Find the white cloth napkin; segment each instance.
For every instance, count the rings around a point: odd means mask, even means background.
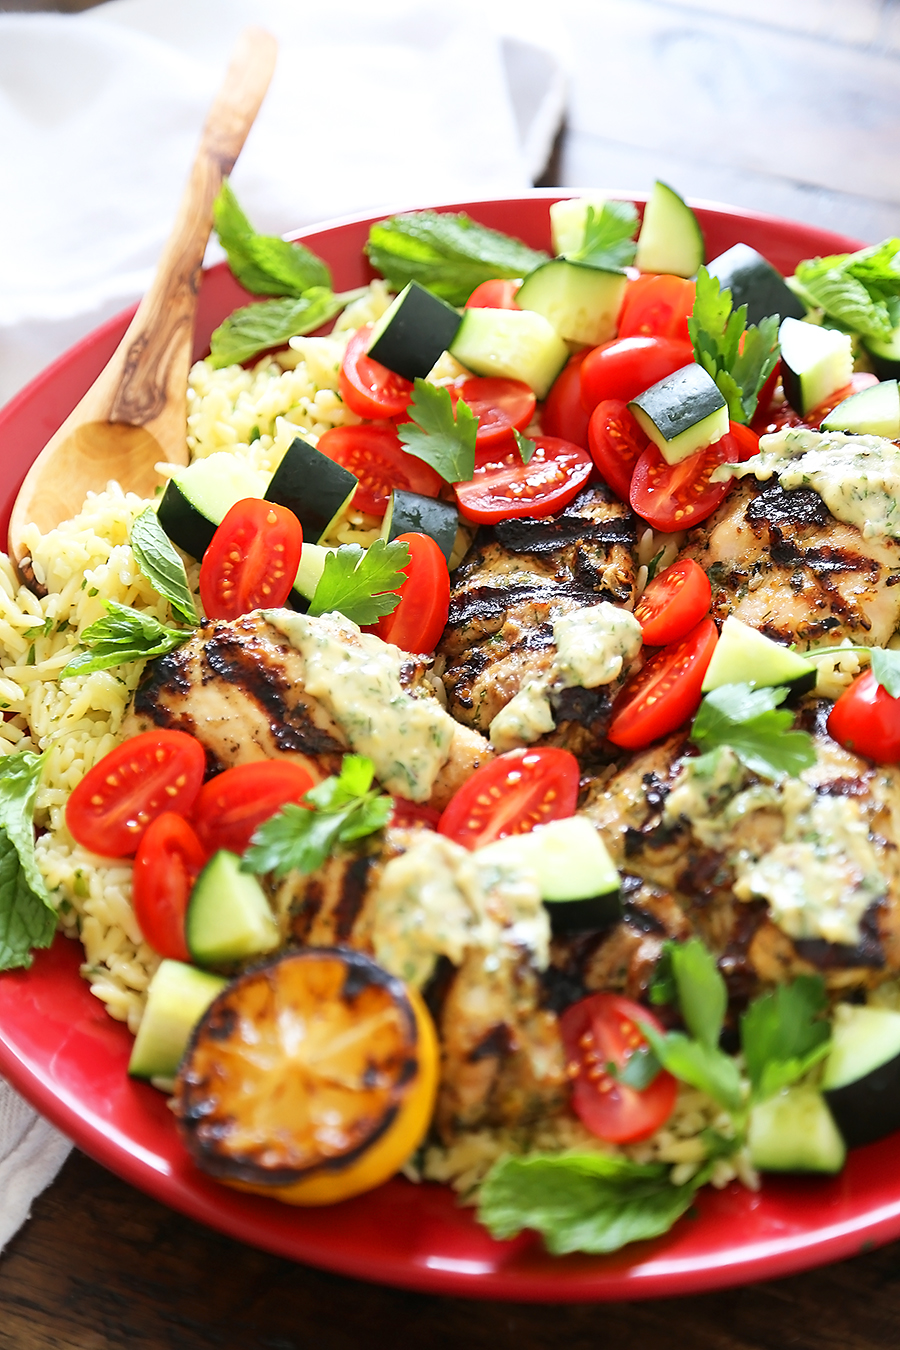
[[[420,0],[334,0],[317,5],[308,0],[116,0],[84,15],[0,13],[0,405],[74,341],[143,293],[170,226],[203,121],[239,32],[251,22],[268,28],[279,39],[279,60],[272,86],[233,175],[235,191],[257,228],[277,233],[340,214],[521,191],[543,170],[563,115],[564,79],[559,60],[538,45],[492,29],[490,1],[456,0],[452,6]],[[26,1217],[31,1201],[56,1175],[70,1146],[0,1080],[0,1250]]]

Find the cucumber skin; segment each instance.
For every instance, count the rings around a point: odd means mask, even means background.
[[[758,325],[763,318],[777,313],[780,318],[791,317],[802,321],[807,311],[801,299],[792,291],[778,271],[759,253],[748,245],[739,242],[708,263],[708,273],[719,280],[721,288],[731,290],[733,309],[737,310],[741,304],[747,304],[747,325]]]
[[[635,265],[641,272],[666,273],[688,278],[695,275],[705,256],[705,246],[701,228],[692,210],[672,188],[657,179],[646,205],[635,258]]]
[[[164,959],[150,982],[147,1005],[132,1051],[128,1067],[129,1076],[144,1079],[174,1077],[196,1024],[227,983],[224,978],[175,960]]]
[[[299,435],[288,447],[266,490],[264,499],[283,506],[297,516],[303,530],[304,538],[316,543],[327,533],[333,522],[348,506],[358,486],[358,479],[341,465],[332,460]]]
[[[174,479],[170,479],[165,488],[158,510],[158,517],[163,530],[174,543],[191,557],[200,560],[211,543],[218,525],[203,515],[187,498],[180,489]]]
[[[454,308],[416,282],[411,280],[374,327],[367,352],[368,356],[407,380],[426,377],[444,351],[450,348],[463,319]]]

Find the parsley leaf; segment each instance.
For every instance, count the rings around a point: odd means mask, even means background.
[[[580,248],[574,253],[565,255],[570,259],[602,270],[621,271],[633,262],[636,251],[635,233],[638,225],[638,213],[632,202],[606,201],[598,213],[592,205],[587,206],[584,239]]]
[[[571,1152],[559,1154],[534,1153],[519,1157],[507,1155],[495,1162],[479,1190],[478,1220],[498,1239],[511,1238],[527,1227],[541,1233],[547,1250],[555,1255],[578,1251],[593,1253],[613,1252],[631,1242],[664,1234],[690,1206],[697,1188],[708,1178],[706,1168],[684,1185],[675,1187],[669,1179],[669,1168],[662,1164],[638,1164],[623,1156],[594,1152]]]
[[[703,1045],[717,1047],[727,1005],[727,989],[714,957],[700,938],[692,938],[685,942],[669,942],[665,944],[669,957],[679,1005],[686,1024],[692,1036]]]
[[[278,879],[294,869],[307,875],[319,868],[339,843],[350,843],[384,828],[393,810],[393,798],[372,788],[374,764],[365,757],[349,754],[344,756],[340,775],[327,778],[303,796],[303,805],[289,803],[257,829],[242,860],[242,870],[263,874],[271,872]]]
[[[429,464],[448,483],[472,480],[474,474],[477,419],[464,401],[458,401],[455,412],[449,391],[417,377],[410,406],[413,421],[398,425],[397,434],[409,452]]]
[[[796,271],[796,277],[808,299],[825,311],[826,315],[848,330],[872,337],[887,337],[900,322],[900,238],[894,237],[853,253],[814,258],[800,263]]]
[[[727,744],[745,766],[763,777],[778,780],[786,776],[795,776],[815,763],[815,750],[811,736],[803,731],[790,730],[794,715],[788,710],[776,711],[789,692],[784,688],[754,688],[748,684],[729,684],[712,691],[703,700],[697,713],[690,733],[692,741],[705,753]]]
[[[738,1111],[743,1104],[740,1077],[736,1061],[716,1047],[694,1040],[679,1032],[660,1033],[646,1022],[638,1021],[642,1032],[662,1066],[676,1077],[710,1096],[730,1111]]]
[[[150,615],[110,600],[104,600],[107,614],[94,622],[80,634],[80,642],[87,650],[76,654],[62,671],[59,678],[64,679],[114,667],[129,662],[164,655],[187,641],[191,635],[188,630],[167,627]]]
[[[761,1101],[772,1096],[801,1077],[828,1052],[830,1045],[830,1026],[823,1017],[827,1004],[823,979],[817,975],[798,976],[791,984],[782,984],[753,1001],[741,1018],[741,1040],[754,1100]]]
[[[537,447],[536,442],[525,437],[518,430],[514,429],[513,433],[515,441],[519,451],[523,465],[528,465]]]
[[[299,296],[312,287],[331,287],[331,274],[326,264],[302,244],[289,242],[277,236],[259,234],[253,227],[240,207],[227,179],[221,187],[213,206],[213,223],[220,242],[225,250],[232,273],[246,289],[256,294]]]
[[[365,251],[373,267],[383,275],[395,289],[400,290],[413,279],[453,305],[463,305],[477,285],[488,279],[523,277],[549,258],[546,253],[533,250],[516,239],[478,224],[464,213],[421,211],[397,215],[376,223],[371,227]]]
[[[312,287],[299,297],[284,297],[249,305],[235,311],[212,333],[209,362],[216,369],[243,362],[263,351],[286,344],[291,337],[303,335],[317,328],[335,316],[348,301],[361,293],[357,291],[336,295],[327,287]]]
[[[876,681],[891,697],[896,698],[900,697],[900,651],[874,647],[869,649],[870,653],[871,668]]]
[[[400,602],[397,591],[407,578],[404,572],[410,561],[409,545],[401,541],[376,540],[367,550],[355,544],[343,545],[327,554],[323,570],[308,611],[311,616],[337,611],[361,626],[375,623],[377,619],[392,612]]]
[[[737,311],[733,311],[731,290],[720,288],[720,282],[701,265],[697,278],[695,303],[688,325],[696,360],[712,377],[727,401],[730,420],[749,424],[755,411],[759,392],[779,359],[778,329],[779,319],[777,315],[765,317],[758,326],[746,326],[747,307],[743,304]]]
[[[168,600],[173,610],[186,622],[197,625],[199,621],[194,600],[188,585],[184,563],[160,524],[156,511],[149,506],[134,520],[130,534],[130,543],[139,567],[161,595]]]
[[[0,970],[31,966],[33,948],[50,946],[56,929],[56,913],[35,858],[33,820],[34,806],[42,768],[42,757],[28,752],[3,757],[0,761]]]

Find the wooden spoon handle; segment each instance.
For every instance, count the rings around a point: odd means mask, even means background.
[[[115,387],[111,388],[108,421],[147,427],[166,410],[170,414],[179,406],[183,409],[201,267],[212,222],[213,204],[224,178],[230,173],[268,88],[275,65],[277,46],[275,39],[263,29],[252,26],[241,35],[221,88],[208,114],[197,153],[171,234],[164,248],[155,277],[121,343],[122,356]]]

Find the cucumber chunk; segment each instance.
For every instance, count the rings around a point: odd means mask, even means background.
[[[515,298],[520,308],[542,314],[564,340],[595,346],[612,339],[616,334],[618,316],[628,279],[623,272],[601,270],[578,262],[557,258],[539,266],[525,279]]]
[[[553,933],[565,933],[592,930],[605,926],[621,918],[620,877],[597,830],[585,816],[574,816],[537,827],[529,833],[505,837],[479,851],[481,858],[529,866],[536,874],[542,898],[547,907]]]
[[[745,243],[737,243],[708,264],[708,273],[719,280],[721,289],[728,288],[731,292],[734,311],[746,303],[748,324],[758,325],[761,319],[771,315],[803,319],[807,311],[802,301],[788,285],[782,276],[765,257]]]
[[[457,507],[449,502],[394,488],[391,494],[381,530],[381,537],[386,543],[405,533],[423,533],[435,541],[449,564],[456,540],[459,518]]]
[[[712,377],[701,365],[694,363],[673,373],[637,396],[628,406],[647,436],[657,445],[666,461],[673,465],[720,439],[729,431],[728,404]]]
[[[814,687],[817,673],[815,664],[734,617],[729,615],[725,620],[701,687],[702,692],[706,693],[727,684],[738,683],[750,683],[755,687],[789,686],[797,694]]]
[[[175,1077],[193,1028],[227,982],[224,978],[171,959],[162,960],[148,987],[146,1006],[129,1061],[128,1072],[131,1076],[146,1079]]]
[[[666,273],[688,278],[694,276],[705,258],[705,247],[702,232],[697,218],[681,197],[665,184],[657,180],[646,205],[637,245],[635,265],[641,272]]]
[[[477,375],[506,377],[520,380],[529,385],[539,400],[544,398],[569,356],[568,348],[551,324],[544,316],[532,310],[469,309],[465,311],[459,330],[450,348],[451,355],[464,366]]]
[[[254,876],[240,871],[240,857],[226,850],[215,853],[197,879],[190,898],[186,919],[186,940],[191,955],[201,965],[227,965],[242,959],[274,950],[280,943],[279,931],[262,888]]]
[[[874,1141],[900,1128],[900,1013],[879,1007],[839,1005],[835,1013],[831,1051],[825,1062],[822,1084],[826,1101],[848,1146],[853,1147]]]
[[[894,439],[900,438],[900,388],[896,379],[890,379],[863,389],[842,401],[820,423],[820,431],[842,431],[851,433],[876,435]]]
[[[313,598],[324,569],[327,555],[337,550],[305,542],[302,549],[301,558],[290,596],[290,602],[293,608],[305,613]]]
[[[461,322],[461,317],[455,309],[412,280],[397,296],[375,325],[366,351],[370,357],[406,379],[425,378],[445,350],[449,349]]]
[[[195,559],[201,559],[226,514],[239,500],[262,497],[266,478],[244,461],[227,452],[217,452],[205,458],[199,459],[173,474],[164,491],[159,506],[158,517],[163,529],[174,543]]]
[[[549,209],[553,253],[559,257],[576,252],[583,248],[588,207],[592,207],[597,215],[601,211],[606,200],[604,194],[594,193],[583,196],[560,200],[552,204]]]
[[[822,1094],[811,1087],[798,1084],[751,1108],[748,1132],[748,1145],[753,1165],[762,1171],[838,1173],[842,1168],[846,1157],[846,1147]]]
[[[900,377],[900,327],[893,330],[887,338],[881,339],[869,337],[862,338],[862,345],[869,356],[874,372],[881,381]]]
[[[851,334],[786,317],[780,325],[781,363],[783,385],[786,398],[793,408],[803,416],[837,391],[850,384],[853,368]]]
[[[266,490],[265,499],[286,507],[299,519],[306,539],[316,542],[326,534],[334,523],[348,508],[356,491],[358,480],[351,472],[322,453],[303,438],[297,437],[288,447]]]

